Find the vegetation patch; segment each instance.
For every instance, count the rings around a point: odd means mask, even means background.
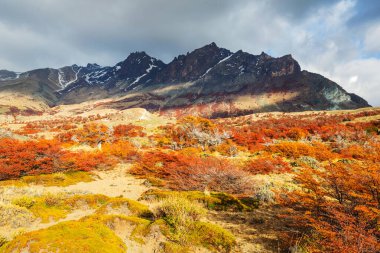
[[[88,220],[86,221],[73,221],[63,222],[48,228],[23,234],[18,236],[8,243],[5,243],[3,247],[0,248],[0,252],[5,253],[18,252],[22,252],[26,250],[29,252],[53,252],[70,253],[74,252],[103,253],[124,253],[128,249],[122,241],[113,231],[103,224]]]
[[[26,208],[31,212],[32,212],[35,217],[41,218],[41,221],[44,223],[50,222],[52,220],[58,220],[66,217],[66,215],[70,212],[71,208],[65,203],[63,195],[58,195],[49,194],[39,197],[30,197],[24,196],[13,200],[12,203],[15,205]]]
[[[232,194],[252,194],[254,183],[249,172],[245,171],[241,168],[233,161],[227,159],[208,156],[204,157],[189,155],[178,152],[173,152],[151,151],[143,154],[137,163],[136,162],[130,171],[133,174],[147,179],[153,177],[161,179],[165,182],[164,186],[172,190],[191,191],[197,190],[202,191],[206,189],[213,191],[224,192]]]
[[[137,216],[146,217],[152,217],[152,214],[148,207],[136,201],[124,198],[111,198],[104,195],[98,194],[79,195],[69,196],[62,194],[47,194],[39,197],[32,197],[24,196],[13,200],[12,202],[14,205],[28,209],[36,217],[41,218],[41,221],[45,223],[54,220],[56,221],[66,217],[71,212],[76,209],[87,208],[97,209],[95,213],[106,214],[109,208],[114,209],[123,206],[127,209],[123,211]]]
[[[11,228],[15,228],[24,227],[29,225],[36,219],[33,215],[27,208],[19,206],[11,205],[0,204],[0,226],[3,227],[10,226]]]
[[[185,253],[188,247],[203,246],[215,252],[229,252],[235,244],[235,238],[232,234],[221,227],[210,223],[200,221],[207,213],[206,209],[198,203],[190,200],[188,198],[178,195],[172,195],[162,200],[155,210],[156,217],[162,219],[157,221],[160,223],[163,233],[169,238],[172,243],[165,245],[169,252],[181,248]]]
[[[201,203],[209,209],[223,211],[251,211],[259,206],[259,201],[256,199],[250,197],[244,196],[237,197],[230,194],[217,192],[211,192],[207,193],[198,191],[173,191],[155,190],[156,189],[145,192],[141,198],[146,200],[157,199],[164,199],[169,197],[178,195],[178,196],[186,198],[192,201],[195,201]]]
[[[32,185],[55,186],[62,186],[62,187],[76,184],[80,182],[90,182],[94,180],[93,176],[89,172],[77,171],[72,171],[74,172],[59,173],[47,174],[43,174],[31,176],[24,176],[17,180],[10,180],[0,181],[0,186],[24,186]]]
[[[101,214],[105,214],[109,212],[111,208],[112,209],[122,209],[123,207],[127,209],[127,212],[130,212],[130,214],[135,216],[147,218],[152,218],[153,216],[152,212],[151,212],[147,206],[136,201],[130,199],[124,198],[110,198],[107,202],[106,204],[105,204],[97,210],[97,213]]]
[[[191,116],[174,121],[169,125],[153,130],[151,123],[143,120],[138,123],[151,129],[130,125],[116,125],[112,120],[120,118],[119,114],[66,117],[59,118],[52,115],[44,120],[22,117],[23,123],[14,116],[14,123],[3,122],[4,134],[0,141],[0,228],[6,240],[0,239],[3,250],[11,244],[17,253],[30,246],[45,242],[42,252],[56,252],[47,241],[55,243],[56,237],[41,233],[42,239],[35,240],[37,231],[26,236],[11,242],[5,242],[24,229],[35,229],[34,225],[47,227],[40,222],[53,222],[92,213],[94,214],[78,221],[84,229],[92,226],[109,229],[130,244],[131,250],[141,247],[162,249],[166,252],[198,252],[202,246],[213,252],[257,252],[259,248],[272,251],[333,252],[380,252],[380,232],[379,228],[380,200],[380,130],[379,109],[362,111],[320,112],[308,112],[293,114],[267,113],[209,120]],[[150,201],[153,213],[142,203],[124,198],[93,194],[76,195],[72,193],[39,195],[39,190],[45,188],[32,186],[65,186],[93,180],[89,171],[96,169],[110,169],[120,163],[133,162],[129,173],[145,179],[145,187],[159,187],[145,193],[141,198]],[[234,250],[235,239],[230,232],[212,223],[208,223],[206,217],[231,224],[239,230],[238,239],[246,242],[243,248]],[[122,195],[129,191],[110,183],[106,192]],[[85,252],[91,250],[78,247],[71,252]],[[76,242],[76,238],[84,239],[81,232],[69,243]],[[119,171],[110,171],[111,176],[118,176]],[[17,133],[29,136],[14,135],[17,128],[23,128]],[[210,216],[205,216],[207,210],[214,210]],[[91,241],[94,234],[86,232]]]
[[[112,230],[116,230],[117,225],[123,222],[126,223],[126,226],[133,226],[132,232],[130,234],[129,238],[134,241],[143,244],[145,243],[145,238],[150,231],[150,226],[152,223],[152,221],[145,219],[133,216],[119,215],[121,214],[115,215],[101,215],[97,214],[95,215],[89,216],[82,219],[83,220],[90,220],[103,223]]]
[[[194,227],[191,232],[192,233],[191,237],[195,238],[200,244],[209,249],[215,252],[230,252],[236,243],[236,239],[232,233],[228,231],[217,225],[210,223],[197,221],[199,222],[194,223]]]

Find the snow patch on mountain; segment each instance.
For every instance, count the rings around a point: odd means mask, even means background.
[[[206,76],[209,72],[219,64],[223,62],[228,60],[233,54],[230,54],[230,55],[222,59],[212,67],[206,70],[206,72],[199,78],[202,78]]]
[[[141,79],[142,78],[151,72],[152,69],[157,67],[157,66],[153,64],[153,60],[151,58],[151,64],[149,64],[149,66],[146,70],[144,74],[136,78],[134,82],[130,84],[132,85],[138,83]]]
[[[217,65],[225,61],[226,61],[234,55],[232,54],[228,56],[219,61],[216,65]]]
[[[0,70],[0,81],[8,81],[18,79],[22,73],[20,72],[14,72],[6,70]]]
[[[70,80],[68,80],[66,79],[64,71],[62,69],[58,69],[58,81],[61,88],[60,90],[64,90],[65,88],[71,84],[76,82],[78,79],[78,75],[81,69],[81,66],[76,72],[73,67],[72,65],[71,68],[71,69],[74,73],[75,74],[74,79]]]

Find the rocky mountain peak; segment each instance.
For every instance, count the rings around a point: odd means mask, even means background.
[[[137,85],[141,83],[145,83],[153,79],[156,73],[166,65],[161,61],[156,59],[156,58],[149,56],[146,52],[142,51],[140,52],[136,52],[132,53],[123,61],[119,63],[114,67],[116,67],[115,71],[118,79],[124,80],[124,82],[128,84],[124,89],[132,89]]]
[[[101,66],[95,63],[88,63],[86,67],[88,70],[92,70],[101,68]]]
[[[217,47],[215,43],[210,44],[205,46],[197,49],[191,52],[186,55],[181,55],[177,57],[164,68],[154,81],[160,83],[185,82],[193,81],[199,79],[203,75],[211,68],[224,59],[232,54],[229,50],[222,48]]]
[[[208,44],[208,46],[213,47],[218,47],[215,42],[210,42],[212,43]]]
[[[145,61],[148,60],[152,59],[154,57],[149,56],[145,51],[137,51],[139,52],[134,52],[129,55],[123,62],[125,64],[140,64]]]
[[[214,42],[187,53],[175,57],[170,63],[166,64],[142,51],[132,53],[124,60],[111,67],[102,67],[95,63],[84,66],[73,65],[57,69],[48,68],[29,71],[21,74],[4,70],[0,71],[0,87],[20,89],[38,93],[51,105],[62,103],[76,103],[94,99],[128,95],[129,99],[117,103],[117,108],[141,107],[153,111],[188,110],[192,112],[199,110],[200,115],[215,117],[266,111],[290,111],[340,109],[351,109],[369,106],[367,102],[358,96],[347,92],[337,84],[320,75],[301,70],[300,64],[289,54],[279,57],[273,57],[263,52],[257,56],[240,50],[234,53],[226,49],[218,47]]]
[[[259,56],[259,57],[264,59],[268,59],[273,58],[271,56],[262,51],[260,55]]]
[[[0,80],[9,80],[16,79],[18,76],[18,74],[12,71],[4,70],[0,70]]]

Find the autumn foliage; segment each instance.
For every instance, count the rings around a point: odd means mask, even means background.
[[[156,136],[156,139],[160,146],[169,147],[176,150],[188,147],[198,147],[204,150],[209,150],[210,148],[214,148],[222,144],[232,144],[231,141],[227,142],[230,138],[230,134],[222,128],[213,123],[211,120],[193,116],[186,116],[188,117],[181,118],[176,125],[167,125],[161,129],[165,131],[163,136]]]
[[[249,180],[249,174],[240,169],[232,163],[224,159],[219,159],[212,157],[204,158],[179,154],[174,152],[166,153],[157,151],[155,152],[149,152],[144,154],[139,162],[135,164],[131,171],[133,174],[146,177],[153,177],[165,180],[167,187],[174,190],[200,190],[202,191],[206,189],[216,191],[241,194],[250,192],[254,186],[252,181]]]
[[[247,171],[252,174],[266,174],[275,173],[277,174],[290,172],[292,170],[291,169],[288,163],[284,161],[281,157],[275,156],[277,157],[273,157],[269,155],[266,155],[261,157],[254,159],[249,160],[246,164],[244,168],[245,171]]]
[[[336,155],[331,152],[327,146],[319,142],[306,143],[300,142],[290,142],[286,141],[267,146],[266,150],[273,153],[277,153],[284,157],[291,158],[298,158],[302,156],[307,156],[314,157],[322,161],[328,160],[334,158]]]
[[[71,152],[63,149],[58,142],[51,140],[23,141],[12,139],[0,139],[0,180],[14,178],[27,175],[32,175],[43,174],[66,171],[87,171],[99,168],[106,168],[114,165],[115,163],[112,157],[107,157],[99,152]]]
[[[109,127],[103,124],[99,123],[85,123],[81,128],[75,129],[60,133],[56,137],[57,140],[64,143],[81,144],[86,144],[91,146],[95,146],[100,142],[105,142],[110,143],[118,141],[124,141],[134,137],[141,137],[145,136],[145,134],[142,127],[129,124],[130,125],[118,125],[114,127]]]
[[[147,185],[182,191],[200,191],[206,196],[211,191],[240,195],[264,203],[261,208],[269,208],[284,225],[274,229],[282,252],[380,252],[380,131],[379,110],[366,111],[333,113],[318,112],[299,114],[262,114],[220,119],[207,119],[196,116],[186,116],[149,132],[143,127],[130,124],[113,125],[101,121],[105,116],[74,117],[70,120],[60,119],[31,122],[18,122],[21,126],[16,132],[8,128],[9,133],[22,138],[16,139],[9,137],[0,139],[0,180],[29,175],[71,171],[89,171],[95,169],[111,169],[119,163],[127,163],[131,165],[130,173],[146,180]],[[48,132],[53,138],[49,140],[38,137]],[[21,117],[20,112],[14,109],[14,121]]]
[[[299,233],[305,233],[309,235],[306,240],[302,242],[307,249],[312,252],[378,252],[380,248],[378,240],[380,233],[378,228],[380,223],[380,175],[380,166],[376,163],[369,162],[363,163],[351,162],[347,164],[343,162],[336,162],[326,167],[325,170],[318,171],[308,168],[304,168],[301,172],[297,174],[296,179],[301,189],[281,196],[282,203],[292,209],[285,217],[293,221],[289,224],[294,224],[294,228],[298,229]]]

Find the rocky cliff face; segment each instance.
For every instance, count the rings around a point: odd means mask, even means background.
[[[31,93],[47,102],[51,106],[64,103],[77,103],[92,99],[115,97],[114,101],[102,106],[119,108],[140,107],[153,111],[170,114],[196,113],[206,116],[213,117],[231,115],[238,115],[255,112],[272,111],[289,111],[351,109],[370,106],[365,100],[354,94],[348,93],[337,84],[320,75],[301,70],[298,63],[291,55],[275,58],[263,53],[259,55],[253,55],[240,50],[234,53],[226,49],[218,47],[214,42],[192,52],[174,58],[168,65],[148,55],[144,52],[136,52],[131,54],[123,61],[112,67],[102,67],[96,64],[89,64],[85,66],[69,66],[58,69],[40,69],[22,73],[17,73],[4,70],[0,71],[0,90],[15,91],[25,93]]]

